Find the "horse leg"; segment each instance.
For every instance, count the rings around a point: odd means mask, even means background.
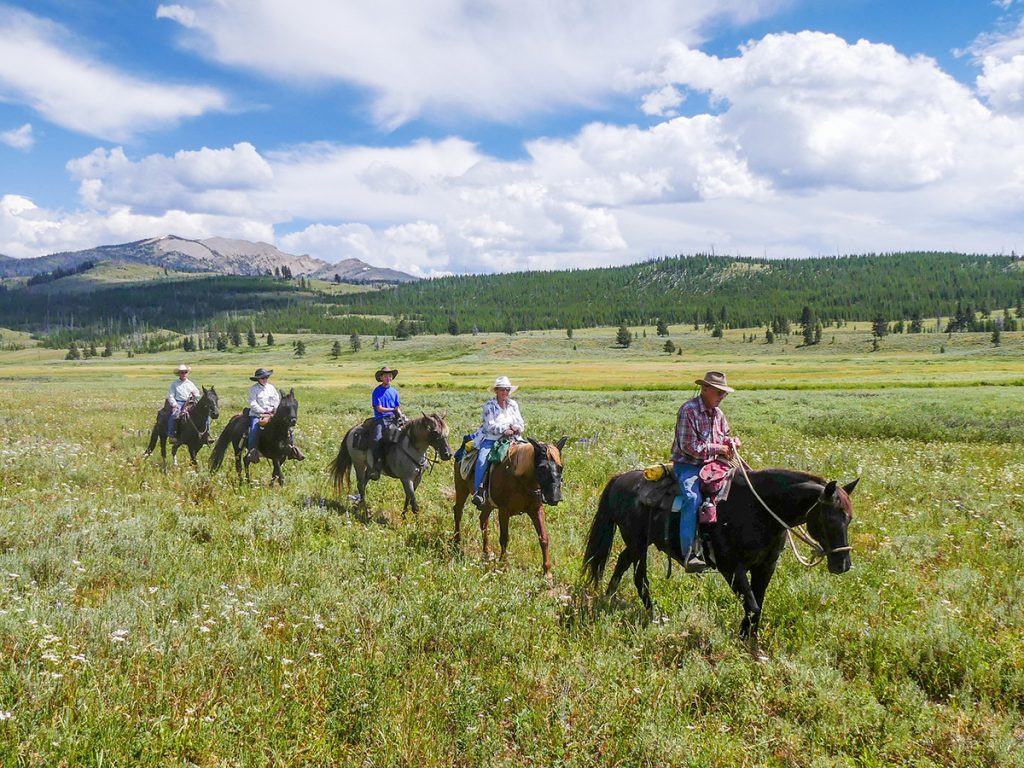
[[[654,607],[650,592],[649,583],[647,577],[647,562],[646,551],[638,555],[634,554],[635,561],[634,570],[634,583],[640,597],[645,608],[653,619],[653,611]]]
[[[453,542],[454,546],[461,549],[461,523],[464,509],[464,505],[468,494],[464,488],[466,487],[456,482],[456,492],[455,501],[453,506],[454,524],[454,533]]]
[[[742,564],[738,564],[734,570],[730,582],[730,586],[743,603],[745,615],[740,627],[740,638],[744,640],[750,640],[752,649],[756,646],[756,634],[761,610],[760,605],[756,599],[747,576],[746,567]]]
[[[763,611],[765,593],[774,573],[777,561],[768,565],[763,565],[751,570],[751,591],[758,608],[756,612],[751,616],[748,626],[752,650],[755,654],[758,649],[758,635],[760,619]]]
[[[166,436],[160,436],[161,462],[162,471],[166,472],[167,468],[166,441],[167,440]]]
[[[479,519],[480,527],[482,534],[483,557],[486,559],[493,555],[489,545],[488,529],[491,507],[485,505],[485,509],[480,512]]]
[[[402,478],[401,482],[405,493],[405,504],[403,507],[403,518],[407,508],[411,508],[414,515],[418,515],[419,508],[415,498],[415,487],[412,478]]]
[[[610,596],[616,592],[620,584],[622,578],[625,572],[634,562],[632,554],[628,548],[622,551],[618,557],[614,571],[606,590],[606,595]]]
[[[544,574],[549,583],[553,581],[552,568],[549,552],[549,542],[546,529],[544,509],[543,504],[536,509],[529,515],[536,531],[541,549]]]
[[[180,442],[173,445],[171,450],[172,462],[172,467],[177,467],[176,455],[180,447],[181,443]]]
[[[283,487],[285,483],[282,470],[282,460],[277,458],[272,458],[272,470],[271,485],[273,485],[274,480],[277,480],[279,487]]]
[[[499,561],[506,562],[508,539],[509,541],[509,526],[510,514],[505,510],[499,507],[499,534],[500,554]]]

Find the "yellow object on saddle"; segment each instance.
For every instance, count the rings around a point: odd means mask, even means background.
[[[643,473],[644,479],[653,482],[657,482],[671,472],[671,466],[664,464],[657,464],[644,468]]]
[[[474,450],[474,444],[472,438],[465,440],[463,447],[464,454]]]

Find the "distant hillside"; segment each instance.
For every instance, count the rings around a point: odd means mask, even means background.
[[[0,258],[0,277],[24,277],[57,270],[68,271],[86,261],[143,264],[184,272],[202,272],[252,276],[279,272],[286,268],[294,276],[305,275],[333,279],[336,273],[341,281],[365,283],[375,282],[393,284],[416,281],[414,276],[393,270],[374,267],[356,259],[347,259],[335,265],[306,255],[298,256],[285,253],[273,246],[265,243],[215,237],[204,240],[190,240],[171,235],[160,238],[155,238],[116,245],[109,245],[73,252],[66,252],[28,259]]]
[[[942,253],[903,253],[826,258],[773,260],[700,255],[668,258],[629,266],[583,270],[446,277],[427,280],[380,293],[348,296],[344,306],[350,313],[406,316],[424,331],[443,334],[453,322],[463,333],[475,326],[481,330],[565,328],[620,324],[652,325],[660,318],[669,323],[718,322],[735,327],[765,326],[778,316],[797,322],[805,305],[822,321],[870,320],[879,315],[891,320],[953,314],[958,302],[977,311],[1019,306],[1024,294],[1024,272],[1020,258]]]

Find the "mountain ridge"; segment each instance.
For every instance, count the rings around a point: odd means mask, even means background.
[[[180,271],[252,276],[288,270],[295,277],[301,276],[346,282],[399,284],[418,281],[418,277],[396,270],[374,266],[353,258],[345,259],[335,264],[311,256],[289,254],[268,243],[218,237],[194,240],[173,235],[67,252],[60,252],[27,259],[17,259],[0,255],[0,277],[27,277],[60,269],[69,269],[89,260],[147,264]]]

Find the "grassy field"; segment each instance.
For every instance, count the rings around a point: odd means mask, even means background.
[[[266,464],[256,467],[254,486],[239,488],[231,472],[160,467],[140,454],[179,353],[65,362],[62,352],[32,346],[0,353],[0,765],[704,766],[1024,766],[1024,455],[1024,337],[1006,332],[997,348],[983,335],[888,336],[873,353],[867,327],[827,331],[819,347],[744,341],[749,331],[728,331],[724,340],[673,327],[682,355],[667,355],[650,327],[628,350],[613,349],[614,329],[542,333],[389,340],[379,353],[365,336],[362,351],[329,358],[333,338],[306,336],[307,356],[296,359],[284,334],[274,348],[190,355],[196,381],[219,391],[223,423],[240,408],[254,367],[273,366],[278,387],[295,387],[300,403],[297,437],[309,460],[285,465],[286,488],[268,488]],[[610,474],[666,459],[677,407],[707,369],[723,369],[739,390],[725,405],[753,466],[789,466],[845,482],[859,476],[851,535],[854,569],[841,577],[803,568],[786,552],[766,600],[759,659],[736,639],[742,609],[719,575],[664,577],[665,558],[651,550],[652,590],[664,622],[649,624],[628,578],[616,598],[595,596],[580,585],[580,556],[600,491]],[[370,522],[360,520],[328,486],[325,469],[346,429],[367,414],[373,369],[393,364],[406,412],[447,411],[454,442],[476,427],[488,384],[501,372],[514,379],[530,435],[551,441],[566,433],[564,502],[547,511],[556,583],[544,582],[536,539],[527,519],[513,519],[508,563],[483,561],[475,515],[466,514],[462,552],[451,549],[451,464],[438,465],[420,486],[421,516],[402,518],[400,490],[394,480],[370,485]]]

